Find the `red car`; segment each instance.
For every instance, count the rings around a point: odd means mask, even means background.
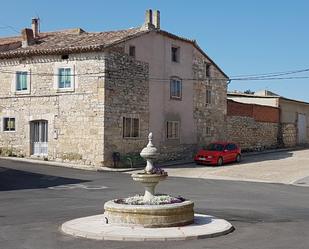
[[[202,149],[195,155],[194,160],[197,164],[208,164],[220,166],[228,162],[240,162],[241,160],[241,149],[235,143],[229,142],[216,142],[208,145],[206,149]]]

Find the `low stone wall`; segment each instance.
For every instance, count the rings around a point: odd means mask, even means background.
[[[176,160],[187,160],[192,159],[197,150],[197,145],[195,144],[180,144],[176,146],[166,144],[163,146],[161,145],[159,149],[160,155],[159,159],[161,159],[157,162],[162,162]]]
[[[283,123],[281,124],[282,142],[284,147],[291,147],[296,146],[297,142],[297,131],[296,124],[292,123]]]
[[[227,116],[227,136],[228,140],[236,143],[244,150],[249,150],[247,151],[255,150],[259,150],[271,148],[274,148],[278,146],[278,134],[279,124],[277,123],[261,122],[257,122],[254,118],[242,116]]]

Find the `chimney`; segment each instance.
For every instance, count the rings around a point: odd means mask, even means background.
[[[147,23],[148,24],[149,23],[150,24],[154,23],[152,21],[152,10],[150,9],[148,10],[146,10],[145,17],[145,25]]]
[[[150,9],[146,10],[145,17],[145,21],[142,27],[140,28],[143,30],[150,30],[155,28],[155,27],[153,23],[153,18],[152,11],[153,10]]]
[[[34,39],[33,30],[31,29],[26,28],[24,29],[23,29],[21,33],[22,35],[22,47],[25,48],[33,44],[34,44]]]
[[[160,12],[159,10],[155,10],[153,13],[153,16],[152,20],[153,18],[153,23],[156,29],[160,29]]]
[[[39,18],[32,18],[32,29],[34,38],[37,38],[39,34]]]

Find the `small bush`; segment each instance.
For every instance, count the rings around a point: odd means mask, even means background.
[[[75,161],[82,160],[82,155],[81,155],[77,153],[65,153],[67,154],[63,154],[61,158],[64,160]]]

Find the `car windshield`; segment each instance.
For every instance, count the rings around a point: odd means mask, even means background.
[[[223,151],[224,147],[222,144],[221,144],[212,143],[208,145],[207,148],[208,151]]]

